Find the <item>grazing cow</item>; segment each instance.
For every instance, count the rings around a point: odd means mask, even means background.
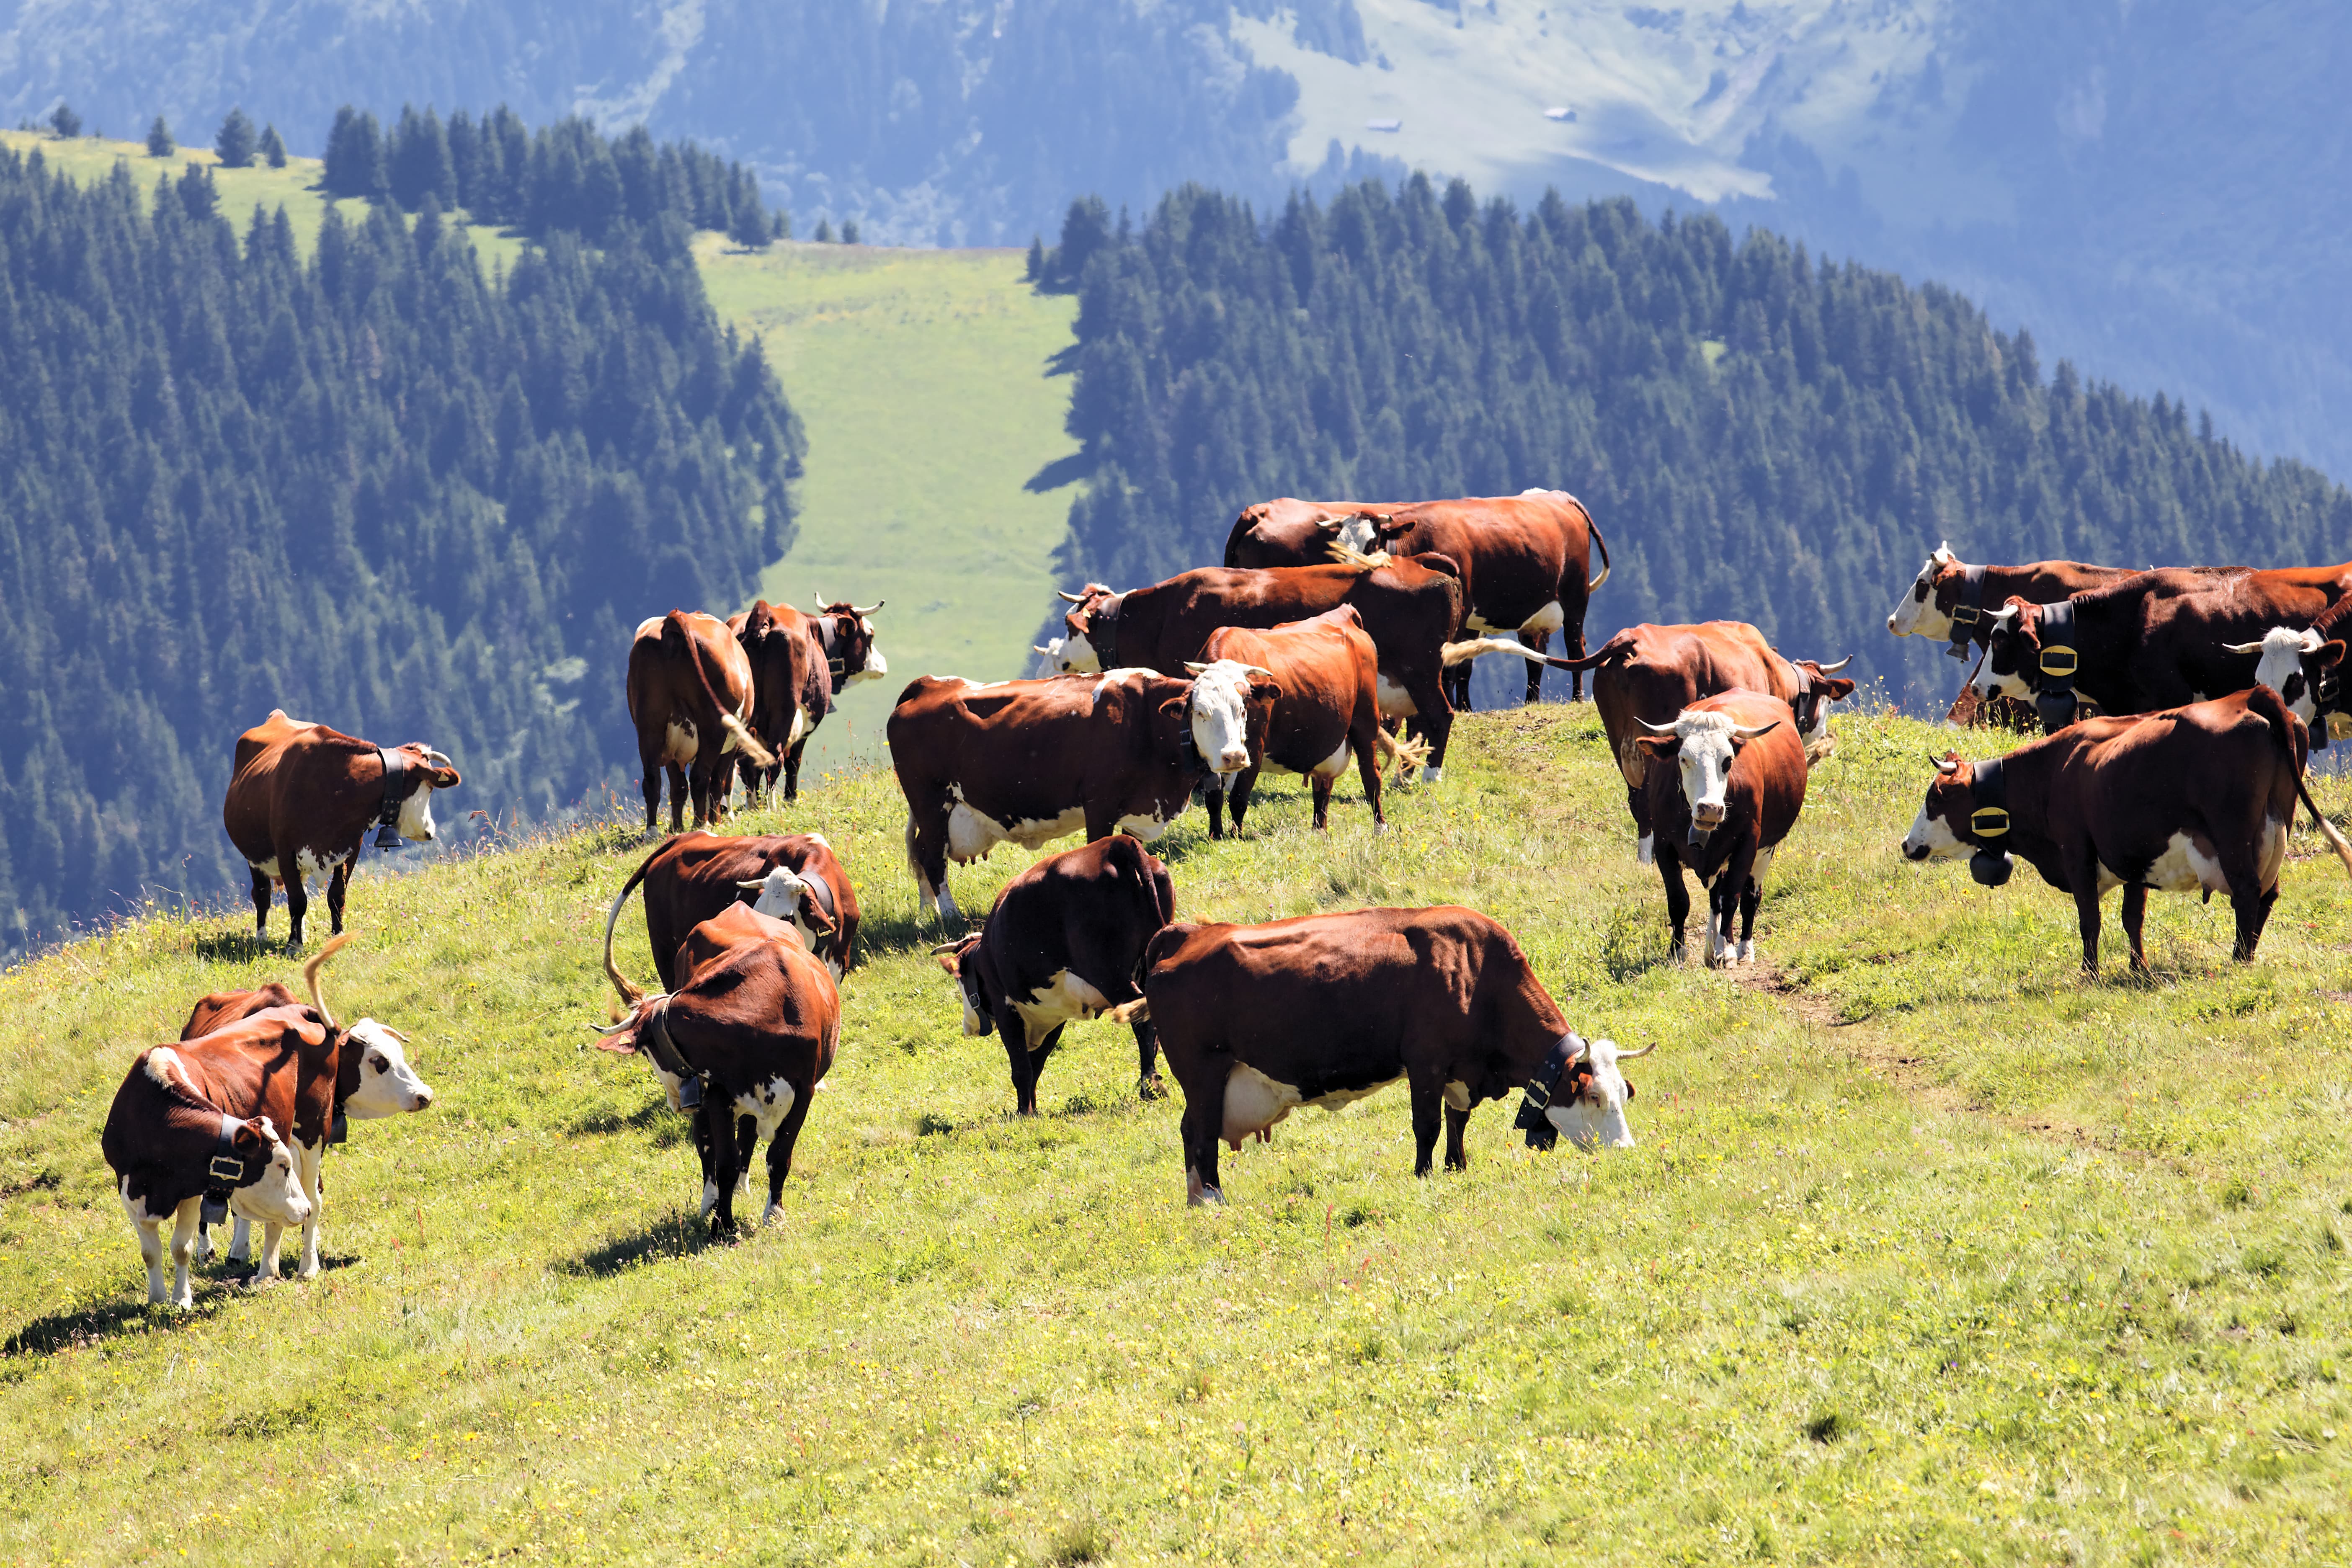
[[[1036,1081],[1069,1022],[1088,1020],[1139,998],[1143,951],[1150,937],[1173,918],[1172,889],[1166,867],[1130,837],[1117,834],[1041,859],[1003,885],[982,931],[933,950],[938,962],[962,989],[964,1032],[976,1037],[996,1030],[1006,1049],[1020,1115],[1036,1114]],[[1148,1020],[1131,1021],[1139,1052],[1138,1095],[1149,1100],[1160,1093],[1153,1028]]]
[[[1693,625],[1638,625],[1615,634],[1601,648],[1580,659],[1549,661],[1592,670],[1594,700],[1613,755],[1628,785],[1628,807],[1636,824],[1639,861],[1652,863],[1654,832],[1645,804],[1646,753],[1639,743],[1645,728],[1665,724],[1705,698],[1737,689],[1771,695],[1789,704],[1809,765],[1832,753],[1835,741],[1827,725],[1829,705],[1851,696],[1856,683],[1840,675],[1851,658],[1825,665],[1812,659],[1790,660],[1770,647],[1758,627],[1733,620]]]
[[[699,959],[677,990],[646,996],[614,980],[629,1010],[620,1024],[600,1030],[602,1049],[645,1054],[675,1109],[692,1111],[704,1174],[702,1213],[710,1217],[713,1239],[736,1233],[732,1199],[760,1139],[768,1139],[769,1194],[761,1225],[781,1217],[781,1192],[814,1093],[835,1060],[841,1018],[838,991],[827,968],[806,951],[792,928],[747,908],[732,906],[691,931],[680,948]]]
[[[626,678],[627,706],[636,732],[648,837],[655,833],[665,773],[668,783],[673,834],[683,831],[683,813],[689,780],[697,827],[707,826],[723,814],[733,773],[725,754],[738,750],[759,769],[772,768],[775,760],[748,726],[753,712],[754,688],[751,661],[724,622],[708,615],[674,610],[637,626],[629,653]]]
[[[1427,755],[1425,746],[1400,746],[1381,726],[1378,693],[1378,655],[1353,605],[1344,605],[1318,616],[1262,631],[1230,626],[1213,633],[1202,648],[1203,660],[1227,659],[1268,670],[1280,687],[1261,749],[1254,751],[1250,765],[1230,779],[1227,792],[1211,791],[1206,800],[1212,839],[1223,837],[1223,806],[1230,797],[1234,831],[1239,834],[1256,778],[1265,768],[1307,775],[1313,793],[1313,827],[1326,830],[1330,790],[1353,753],[1377,832],[1386,827],[1381,788],[1385,759],[1394,754],[1409,771]],[[1189,661],[1186,668],[1196,672],[1205,665]]]
[[[1989,616],[2014,595],[2036,603],[2054,601],[2135,575],[2135,570],[2052,560],[2009,566],[1969,566],[1960,562],[1940,542],[1886,619],[1891,634],[1949,639],[1948,656],[1966,660],[1970,643],[1984,647],[1990,633]]]
[[[2276,689],[2289,709],[2310,728],[2311,749],[2323,750],[2333,741],[2352,739],[2352,699],[2348,699],[2342,670],[2348,621],[2352,621],[2352,600],[2347,600],[2322,615],[2310,627],[2299,630],[2286,626],[2269,628],[2260,641],[2231,646],[2228,652],[2258,655],[2255,682]]]
[[[887,725],[894,768],[909,807],[906,841],[920,901],[944,921],[959,918],[945,876],[948,859],[968,864],[1007,839],[1032,849],[1083,828],[1089,841],[1123,829],[1150,843],[1182,812],[1198,783],[1215,788],[1251,763],[1253,737],[1263,737],[1278,688],[1265,673],[1223,660],[1187,679],[1171,679],[1143,668],[1115,668],[1107,674],[982,684],[954,678],[925,677],[907,687]]]
[[[2235,919],[2234,959],[2251,962],[2276,894],[2294,804],[2299,797],[2350,872],[2352,847],[2317,811],[2303,782],[2308,734],[2272,688],[2256,688],[2150,715],[2089,718],[1995,760],[1969,763],[1948,752],[1901,847],[1913,862],[1971,856],[1971,873],[1989,887],[2007,881],[2012,855],[2024,858],[2050,885],[2072,893],[2076,902],[2084,971],[2096,973],[2101,897],[2111,887],[2123,886],[2122,915],[2135,971],[2147,969],[2142,932],[2147,890],[2228,892]]]
[[[257,939],[265,939],[274,881],[284,886],[289,917],[289,949],[299,949],[309,900],[306,878],[331,871],[327,892],[331,935],[341,933],[350,877],[369,827],[378,826],[377,847],[394,848],[401,838],[425,843],[436,836],[429,801],[433,790],[457,787],[462,777],[450,759],[419,742],[389,749],[273,710],[265,722],[245,732],[237,741],[222,818],[232,846],[249,866]]]
[[[1484,634],[1516,631],[1522,644],[1541,655],[1555,631],[1566,630],[1571,656],[1582,655],[1584,615],[1590,594],[1606,583],[1610,569],[1605,541],[1580,501],[1562,491],[1531,488],[1517,496],[1393,504],[1308,502],[1287,498],[1246,508],[1229,532],[1224,565],[1264,568],[1313,564],[1328,559],[1334,544],[1365,554],[1381,549],[1403,558],[1442,553],[1455,566],[1465,595],[1463,621],[1456,629]],[[1447,668],[1448,699],[1460,711],[1469,709],[1469,666],[1465,660]],[[1538,700],[1542,669],[1530,660],[1527,701]],[[1602,563],[1600,576],[1587,579],[1591,551],[1599,548]],[[1572,697],[1581,700],[1582,677],[1572,669]]]
[[[366,1016],[346,1028],[337,1023],[324,1002],[319,975],[327,960],[352,940],[348,935],[332,938],[302,968],[310,1003],[306,1008],[285,982],[272,982],[257,989],[208,994],[198,1001],[180,1034],[185,1058],[206,1063],[205,1076],[224,1105],[243,1115],[268,1115],[289,1140],[310,1212],[303,1226],[300,1279],[311,1279],[320,1269],[319,1235],[323,1215],[322,1160],[329,1144],[344,1141],[347,1118],[372,1119],[425,1110],[434,1095],[406,1058],[404,1034]],[[289,1031],[259,1040],[235,1033],[236,1026],[261,1016],[305,1017],[326,1031],[322,1047],[296,1049]],[[268,1227],[258,1274],[264,1280],[278,1278],[278,1227]],[[250,1259],[249,1222],[240,1215],[235,1221],[228,1256],[232,1263]],[[219,1216],[216,1211],[200,1215],[195,1250],[200,1260],[211,1255],[205,1226]]]
[[[824,962],[838,981],[853,962],[861,913],[856,888],[823,835],[723,837],[698,831],[667,841],[646,858],[625,884],[609,909],[604,966],[626,1001],[644,994],[617,973],[611,946],[619,914],[630,893],[643,884],[647,937],[662,988],[674,989],[688,973],[675,963],[679,943],[691,929],[740,901],[795,927],[808,951]]]
[[[1146,947],[1145,1004],[1121,1012],[1149,1018],[1186,1100],[1181,1124],[1189,1201],[1222,1203],[1217,1145],[1221,1139],[1236,1150],[1304,1104],[1333,1110],[1403,1079],[1409,1085],[1418,1175],[1428,1175],[1444,1106],[1449,1170],[1467,1166],[1463,1137],[1472,1107],[1531,1084],[1549,1092],[1549,1121],[1582,1148],[1634,1146],[1623,1112],[1633,1091],[1617,1071],[1615,1046],[1576,1037],[1507,931],[1486,915],[1460,907],[1377,909],[1306,916],[1256,925],[1172,923]]]
[[[877,646],[870,616],[884,602],[862,607],[844,602],[826,605],[819,596],[820,612],[814,616],[761,600],[727,622],[750,661],[754,696],[751,727],[778,760],[764,769],[753,765],[743,770],[752,797],[772,796],[781,773],[786,801],[796,800],[800,766],[809,738],[835,707],[834,699],[851,685],[887,675],[887,661]]]
[[[2273,571],[2152,570],[2058,600],[2038,605],[2013,595],[1989,619],[1988,653],[1973,684],[1980,697],[2001,695],[2033,701],[2048,731],[2072,721],[2078,700],[2086,699],[2108,714],[2139,713],[2177,707],[2253,684],[2262,638],[2273,626],[2304,627],[2352,592],[2352,563],[2342,566]]]
[[[1681,874],[1685,859],[1710,894],[1706,960],[1709,964],[1753,962],[1753,931],[1762,880],[1777,850],[1802,810],[1808,779],[1807,758],[1790,706],[1773,696],[1737,689],[1702,699],[1666,724],[1643,724],[1651,731],[1637,742],[1647,759],[1663,764],[1647,770],[1643,789],[1646,813],[1654,833],[1654,854],[1664,885],[1675,959],[1685,956],[1684,928],[1690,904]],[[1734,914],[1740,920],[1738,936],[1733,937]]]
[[[225,1188],[231,1212],[276,1226],[303,1224],[309,1215],[309,1202],[297,1177],[294,1157],[268,1117],[234,1118],[208,1098],[176,1046],[163,1045],[142,1052],[118,1089],[101,1133],[101,1155],[116,1175],[116,1185],[147,1266],[149,1302],[192,1306],[190,1263],[205,1194]],[[176,1277],[167,1295],[163,1269],[162,1226],[168,1217],[174,1225],[169,1248]],[[324,1028],[308,1024],[298,1026],[322,1042]]]
[[[1176,676],[1200,658],[1210,636],[1226,626],[1259,629],[1311,617],[1344,604],[1355,606],[1379,654],[1378,697],[1383,718],[1413,718],[1432,748],[1423,776],[1432,783],[1440,778],[1453,715],[1442,681],[1445,666],[1493,651],[1526,652],[1517,645],[1487,639],[1449,644],[1460,618],[1460,586],[1444,558],[1429,556],[1407,562],[1364,556],[1332,564],[1263,570],[1209,568],[1188,572],[1150,587],[1116,595],[1098,583],[1061,596],[1071,604],[1057,659],[1066,673],[1092,673],[1107,668],[1140,667]]]

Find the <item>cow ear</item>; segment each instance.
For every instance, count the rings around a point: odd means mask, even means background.
[[[241,1153],[258,1151],[263,1145],[265,1139],[264,1130],[265,1124],[260,1119],[252,1119],[239,1125],[232,1135],[232,1146]]]
[[[2323,667],[2334,666],[2340,663],[2346,652],[2347,643],[2339,639],[2324,642],[2311,656]]]
[[[934,954],[935,961],[944,973],[954,978],[961,979],[961,950],[952,948]]]
[[[1391,516],[1379,518],[1374,521],[1377,537],[1385,542],[1392,542],[1411,531],[1412,525],[1410,521],[1401,521]]]
[[[1634,744],[1647,756],[1663,759],[1674,754],[1679,744],[1679,736],[1643,736],[1634,738]]]
[[[1635,1096],[1636,1092],[1634,1083],[1629,1079],[1623,1079],[1625,1095],[1625,1099],[1629,1103]]]
[[[1834,702],[1843,700],[1852,695],[1857,688],[1857,683],[1853,679],[1845,678],[1829,678],[1828,682],[1830,700]]]
[[[1269,677],[1256,676],[1252,678],[1249,691],[1251,700],[1276,700],[1282,696],[1282,688],[1278,681]]]

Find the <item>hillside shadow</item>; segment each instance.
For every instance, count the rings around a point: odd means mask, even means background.
[[[560,1273],[595,1278],[610,1278],[638,1266],[695,1256],[712,1245],[709,1238],[707,1222],[675,1207],[663,1217],[630,1235],[613,1238],[572,1258],[556,1263],[553,1267]]]
[[[1086,452],[1076,451],[1048,462],[1024,483],[1024,489],[1032,493],[1045,493],[1090,477],[1094,465]]]
[[[1045,362],[1047,376],[1054,377],[1075,374],[1081,346],[1074,342],[1050,354]]]

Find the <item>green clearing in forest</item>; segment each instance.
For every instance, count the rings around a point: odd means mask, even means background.
[[[1125,1030],[1080,1025],[1045,1071],[1038,1119],[1015,1120],[1001,1047],[961,1036],[956,991],[929,961],[899,847],[904,808],[883,773],[810,791],[788,824],[827,833],[856,877],[868,917],[836,1066],[809,1120],[779,1224],[737,1246],[704,1247],[688,1219],[698,1186],[691,1148],[642,1064],[582,1047],[611,999],[596,966],[605,901],[644,850],[632,830],[593,828],[400,876],[362,872],[329,999],[405,1027],[439,1100],[423,1116],[360,1125],[329,1163],[325,1273],[253,1296],[206,1272],[193,1313],[147,1308],[133,1240],[96,1151],[106,1104],[137,1050],[173,1034],[195,995],[293,971],[248,952],[244,912],[136,923],[0,975],[0,1561],[117,1563],[672,1562],[2130,1563],[2341,1561],[2352,1551],[2352,1332],[2343,869],[2302,831],[2258,963],[2231,963],[2227,902],[2151,899],[2151,979],[2126,977],[2109,900],[2108,973],[2079,977],[2072,904],[2025,872],[1999,892],[1896,854],[1946,731],[1888,716],[1852,715],[1767,886],[1757,969],[1728,974],[1667,963],[1656,874],[1635,864],[1619,784],[1589,706],[1467,717],[1442,787],[1398,796],[1383,839],[1346,783],[1328,838],[1308,832],[1303,793],[1276,790],[1244,841],[1209,842],[1196,811],[1162,840],[1184,918],[1257,918],[1382,902],[1474,904],[1504,920],[1580,1026],[1663,1048],[1634,1067],[1636,1152],[1528,1153],[1491,1103],[1472,1118],[1469,1172],[1416,1181],[1403,1093],[1293,1118],[1224,1163],[1227,1209],[1186,1209],[1174,1100],[1139,1103]],[[1008,848],[952,879],[971,910],[1028,858]],[[621,962],[649,969],[634,912]]]

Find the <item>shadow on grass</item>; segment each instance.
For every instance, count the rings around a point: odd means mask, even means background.
[[[632,1235],[614,1238],[572,1259],[558,1262],[553,1268],[560,1273],[583,1277],[611,1278],[636,1267],[695,1256],[709,1247],[708,1223],[681,1210],[672,1209],[663,1217]]]
[[[575,1120],[564,1130],[571,1135],[604,1135],[627,1131],[642,1131],[659,1128],[669,1109],[666,1097],[656,1094],[637,1110],[625,1115],[610,1109],[597,1110]]]
[[[278,940],[259,938],[248,930],[197,935],[194,941],[194,951],[199,958],[211,963],[244,963],[265,957],[281,957],[289,953],[286,945]]]
[[[185,1311],[145,1301],[143,1279],[120,1300],[53,1311],[20,1328],[0,1344],[0,1363],[18,1356],[46,1356],[65,1350],[91,1348],[129,1333],[157,1331],[172,1331],[208,1320],[246,1292],[235,1279],[208,1279],[200,1274],[193,1280],[194,1304]]]

